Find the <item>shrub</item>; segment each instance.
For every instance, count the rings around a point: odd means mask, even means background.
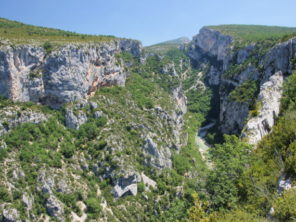
[[[43,45],[43,47],[48,55],[49,54],[51,53],[53,49],[53,45],[49,42],[45,42]]]
[[[211,203],[212,207],[218,209],[229,209],[233,208],[238,201],[238,187],[237,185],[240,177],[245,167],[249,160],[249,153],[251,149],[251,146],[242,142],[235,136],[229,136],[225,135],[225,143],[217,145],[212,149],[210,149],[210,155],[215,164],[215,169],[209,174],[207,184],[208,191],[210,195]]]
[[[61,149],[61,151],[64,157],[66,158],[70,158],[74,155],[75,151],[75,146],[73,144],[69,143],[65,144],[64,143]]]
[[[145,191],[145,184],[142,182],[141,182],[137,184],[139,194],[140,193],[141,193]]]
[[[9,202],[11,201],[11,197],[9,193],[6,188],[5,188],[1,186],[0,187],[0,201]]]
[[[256,82],[252,80],[247,80],[237,87],[229,94],[229,98],[234,101],[241,103],[247,103],[251,105],[253,105],[252,104],[256,98],[258,91],[258,87]]]
[[[102,211],[101,210],[100,200],[94,197],[90,197],[92,198],[89,198],[86,200],[87,210],[88,213],[97,215],[98,214]]]
[[[273,202],[273,206],[275,211],[275,215],[274,216],[280,221],[295,221],[296,217],[296,191],[295,189],[291,189],[284,192],[283,195],[278,198]]]

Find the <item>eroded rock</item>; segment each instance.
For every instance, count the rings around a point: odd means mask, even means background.
[[[89,97],[99,88],[103,86],[114,85],[124,85],[126,78],[126,72],[122,66],[116,61],[115,54],[122,52],[129,52],[138,57],[141,52],[141,44],[137,41],[125,39],[121,39],[102,43],[69,44],[61,46],[49,54],[46,53],[43,47],[30,45],[18,46],[13,46],[7,45],[0,48],[0,95],[15,101],[27,101],[40,102],[48,105],[54,108],[58,108],[65,103],[69,102],[78,101]]]
[[[57,199],[54,195],[50,195],[46,202],[46,208],[47,212],[50,216],[54,217],[60,221],[63,221],[64,215],[64,206],[62,202]]]
[[[81,110],[77,110],[75,113],[72,108],[67,108],[65,112],[65,123],[68,128],[75,129],[79,129],[79,128],[82,124],[86,123],[88,119],[86,114],[85,111]]]
[[[123,197],[121,196],[127,195],[131,195],[136,196],[138,191],[137,188],[137,183],[141,181],[141,178],[138,173],[132,172],[126,172],[124,176],[124,177],[119,178],[115,183],[115,185],[113,189],[113,193],[116,198]]]
[[[249,143],[255,145],[266,135],[270,132],[272,128],[275,123],[276,118],[279,114],[280,110],[280,103],[282,95],[283,89],[282,91],[283,81],[283,76],[282,72],[278,72],[271,76],[269,80],[262,85],[260,89],[260,94],[259,94],[257,103],[259,103],[259,107],[257,111],[258,112],[258,116],[251,118],[247,123],[243,132],[243,136],[247,137]]]
[[[3,218],[3,222],[21,222],[20,218],[20,214],[19,213],[16,209],[9,206],[5,206],[5,208],[3,210],[2,214]]]
[[[148,157],[146,160],[147,165],[162,169],[163,168],[171,168],[172,166],[171,158],[171,154],[170,150],[166,147],[162,147],[160,150],[157,145],[152,139],[153,138],[148,137],[145,141],[144,147],[143,147],[145,152]]]
[[[43,113],[36,111],[30,110],[32,109],[21,110],[21,108],[17,106],[9,106],[0,110],[0,136],[5,134],[14,128],[22,124],[27,123],[32,123],[37,124],[48,120],[48,116]]]

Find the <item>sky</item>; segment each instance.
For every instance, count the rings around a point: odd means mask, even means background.
[[[63,29],[64,30],[87,34],[99,34],[136,39],[140,40],[145,46],[185,36],[190,38],[198,33],[200,28],[207,25],[232,24],[252,24],[286,26],[296,27],[296,0],[0,0],[0,17],[14,20],[34,25]]]

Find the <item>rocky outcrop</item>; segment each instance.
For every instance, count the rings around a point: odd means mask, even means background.
[[[280,107],[280,102],[282,95],[283,75],[281,70],[270,77],[270,79],[261,86],[260,93],[258,97],[257,103],[259,104],[258,111],[258,116],[251,118],[247,123],[243,132],[243,136],[247,137],[249,143],[254,145],[258,143],[262,138],[270,132],[275,122],[276,117],[279,115]]]
[[[217,31],[207,27],[203,27],[200,31],[198,35],[194,36],[192,41],[188,49],[188,55],[195,63],[199,63],[205,60],[209,61],[217,67],[221,65],[222,70],[226,70],[232,57],[230,48],[230,44],[233,42],[233,38],[230,36],[224,35]],[[215,84],[218,82],[210,82],[210,84]]]
[[[30,196],[26,193],[25,192],[22,196],[22,201],[25,205],[27,209],[28,210],[32,210],[33,205],[34,201],[34,198],[31,196]]]
[[[138,183],[143,182],[146,191],[149,191],[150,187],[152,189],[156,189],[157,187],[157,183],[153,180],[151,179],[142,172],[141,175],[138,173],[132,170],[123,170],[125,171],[121,172],[124,176],[120,177],[119,179],[115,181],[115,185],[112,192],[114,196],[114,197],[119,198],[127,195],[131,195],[136,196],[138,192]]]
[[[177,88],[173,90],[172,95],[173,93],[173,98],[175,102],[177,107],[177,111],[173,113],[172,117],[174,125],[173,130],[173,134],[176,141],[176,147],[179,151],[180,150],[182,145],[185,141],[184,140],[182,141],[181,135],[183,130],[184,122],[184,115],[186,114],[187,110],[187,99],[181,87],[177,87]]]
[[[264,68],[264,76],[262,80],[262,82],[263,82],[267,81],[270,77],[270,76],[279,71],[280,71],[284,74],[290,74],[293,68],[292,65],[293,67],[291,60],[296,58],[296,37],[285,42],[278,44],[275,46],[270,50],[268,52],[260,63]]]
[[[279,194],[280,192],[280,195],[283,191],[288,190],[292,188],[295,188],[295,186],[293,186],[293,182],[291,178],[286,178],[286,175],[282,175],[279,180],[278,182],[278,186],[277,190]]]
[[[138,191],[137,183],[141,181],[141,178],[139,174],[131,171],[126,171],[125,173],[124,171],[124,176],[118,179],[115,183],[115,185],[113,189],[113,195],[117,198],[121,197],[125,195],[131,195],[136,196]]]
[[[56,218],[59,221],[63,221],[64,219],[64,206],[62,202],[57,199],[54,195],[50,195],[46,202],[46,208],[48,215],[49,215]]]
[[[176,70],[175,68],[175,64],[173,63],[169,63],[165,65],[161,68],[163,69],[160,71],[164,74],[170,75],[172,76],[176,76],[178,75]]]
[[[265,135],[269,133],[274,123],[274,118],[278,115],[281,95],[282,94],[281,87],[284,77],[280,77],[278,73],[282,73],[281,76],[289,75],[292,71],[292,64],[291,60],[296,58],[296,39],[291,39],[285,42],[280,43],[269,49],[265,55],[260,54],[259,49],[262,46],[252,43],[238,50],[231,46],[235,43],[232,37],[226,36],[220,32],[207,27],[201,29],[199,34],[194,37],[188,49],[188,54],[195,65],[204,70],[208,85],[212,87],[219,87],[220,106],[219,115],[220,129],[222,133],[239,135],[245,127],[243,136],[250,135],[250,143],[255,144]],[[253,118],[247,121],[251,105],[250,103],[235,101],[231,100],[229,96],[233,89],[250,80],[257,82],[259,86],[258,99],[258,103],[262,104],[259,116]],[[224,75],[232,68],[230,76]]]
[[[155,181],[148,177],[143,173],[141,173],[142,180],[145,186],[146,190],[149,190],[149,188],[153,188],[154,190],[157,186],[157,183]]]
[[[59,47],[49,54],[41,47],[30,45],[17,46],[13,47],[8,45],[0,47],[0,95],[11,99],[15,101],[31,101],[43,103],[55,108],[59,107],[64,103],[84,99],[90,96],[100,87],[110,85],[125,85],[126,73],[123,66],[117,60],[115,55],[123,51],[129,52],[136,56],[140,56],[141,47],[139,42],[131,40],[117,40],[104,43],[74,44],[70,44]]]
[[[41,184],[38,187],[38,191],[42,191],[40,192],[47,194],[51,194],[55,185],[55,181],[53,176],[52,175],[48,175],[44,169],[41,169],[38,176],[38,182]]]
[[[37,124],[45,121],[49,118],[47,116],[41,112],[38,112],[31,109],[21,110],[21,108],[17,106],[10,106],[4,108],[0,110],[0,136],[3,135],[8,132],[12,129],[24,123],[32,123]],[[5,147],[4,143],[2,147]]]
[[[91,114],[93,118],[99,119],[103,116],[103,112],[99,110],[98,109],[98,104],[92,101],[82,100],[81,101],[74,103],[70,104],[69,103],[65,109],[65,124],[68,128],[75,129],[79,129],[81,125],[87,122]]]
[[[165,168],[170,168],[172,167],[171,154],[170,149],[166,147],[162,147],[161,150],[156,143],[149,137],[146,139],[143,147],[144,149],[144,151],[145,155],[149,158],[146,158],[146,164],[150,166],[155,167],[160,169]]]
[[[255,48],[255,44],[251,44],[241,49],[237,52],[237,57],[236,62],[237,64],[241,64],[245,62],[249,57],[252,52],[253,52]]]
[[[19,213],[15,208],[11,208],[10,206],[5,206],[2,213],[3,220],[1,221],[6,222],[21,222],[20,218],[20,214]]]
[[[78,112],[74,114],[73,110],[69,108],[67,108],[65,112],[65,123],[67,127],[74,129],[79,129],[80,126],[86,122],[88,118],[87,117],[86,113],[82,111],[78,111]]]

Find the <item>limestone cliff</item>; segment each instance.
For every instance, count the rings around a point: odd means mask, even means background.
[[[272,127],[275,123],[275,118],[279,115],[280,109],[280,100],[282,96],[283,75],[281,70],[270,77],[270,79],[263,84],[262,84],[258,98],[258,112],[257,116],[250,118],[246,124],[244,130],[243,136],[247,138],[249,143],[253,144],[257,144],[263,136],[267,135],[271,131]]]
[[[15,101],[30,101],[39,102],[50,106],[56,108],[67,102],[80,100],[91,96],[97,88],[108,85],[124,85],[127,74],[120,62],[116,61],[116,54],[122,52],[129,52],[136,56],[140,56],[141,46],[138,41],[128,40],[116,40],[103,43],[92,43],[68,44],[54,48],[52,52],[47,52],[43,47],[31,45],[23,45],[15,46],[5,45],[0,47],[0,95],[11,99]]]
[[[204,71],[208,85],[213,87],[219,86],[220,108],[215,112],[219,112],[220,129],[222,133],[231,134],[240,134],[245,126],[244,137],[249,129],[251,135],[257,134],[249,141],[254,144],[270,131],[274,123],[274,119],[279,114],[279,110],[281,94],[281,89],[283,82],[283,76],[289,75],[292,71],[292,61],[296,56],[296,39],[291,39],[285,42],[279,43],[272,47],[266,48],[255,42],[245,44],[244,46],[236,47],[236,40],[232,37],[210,28],[206,27],[201,29],[199,34],[194,37],[188,48],[188,54],[196,66]],[[261,103],[263,104],[259,112],[260,117],[250,119],[249,112],[253,109],[255,103]],[[251,96],[249,92],[249,99],[243,98],[243,92],[251,90],[250,82],[254,83],[254,91]],[[268,123],[268,128],[266,125],[266,120]]]

